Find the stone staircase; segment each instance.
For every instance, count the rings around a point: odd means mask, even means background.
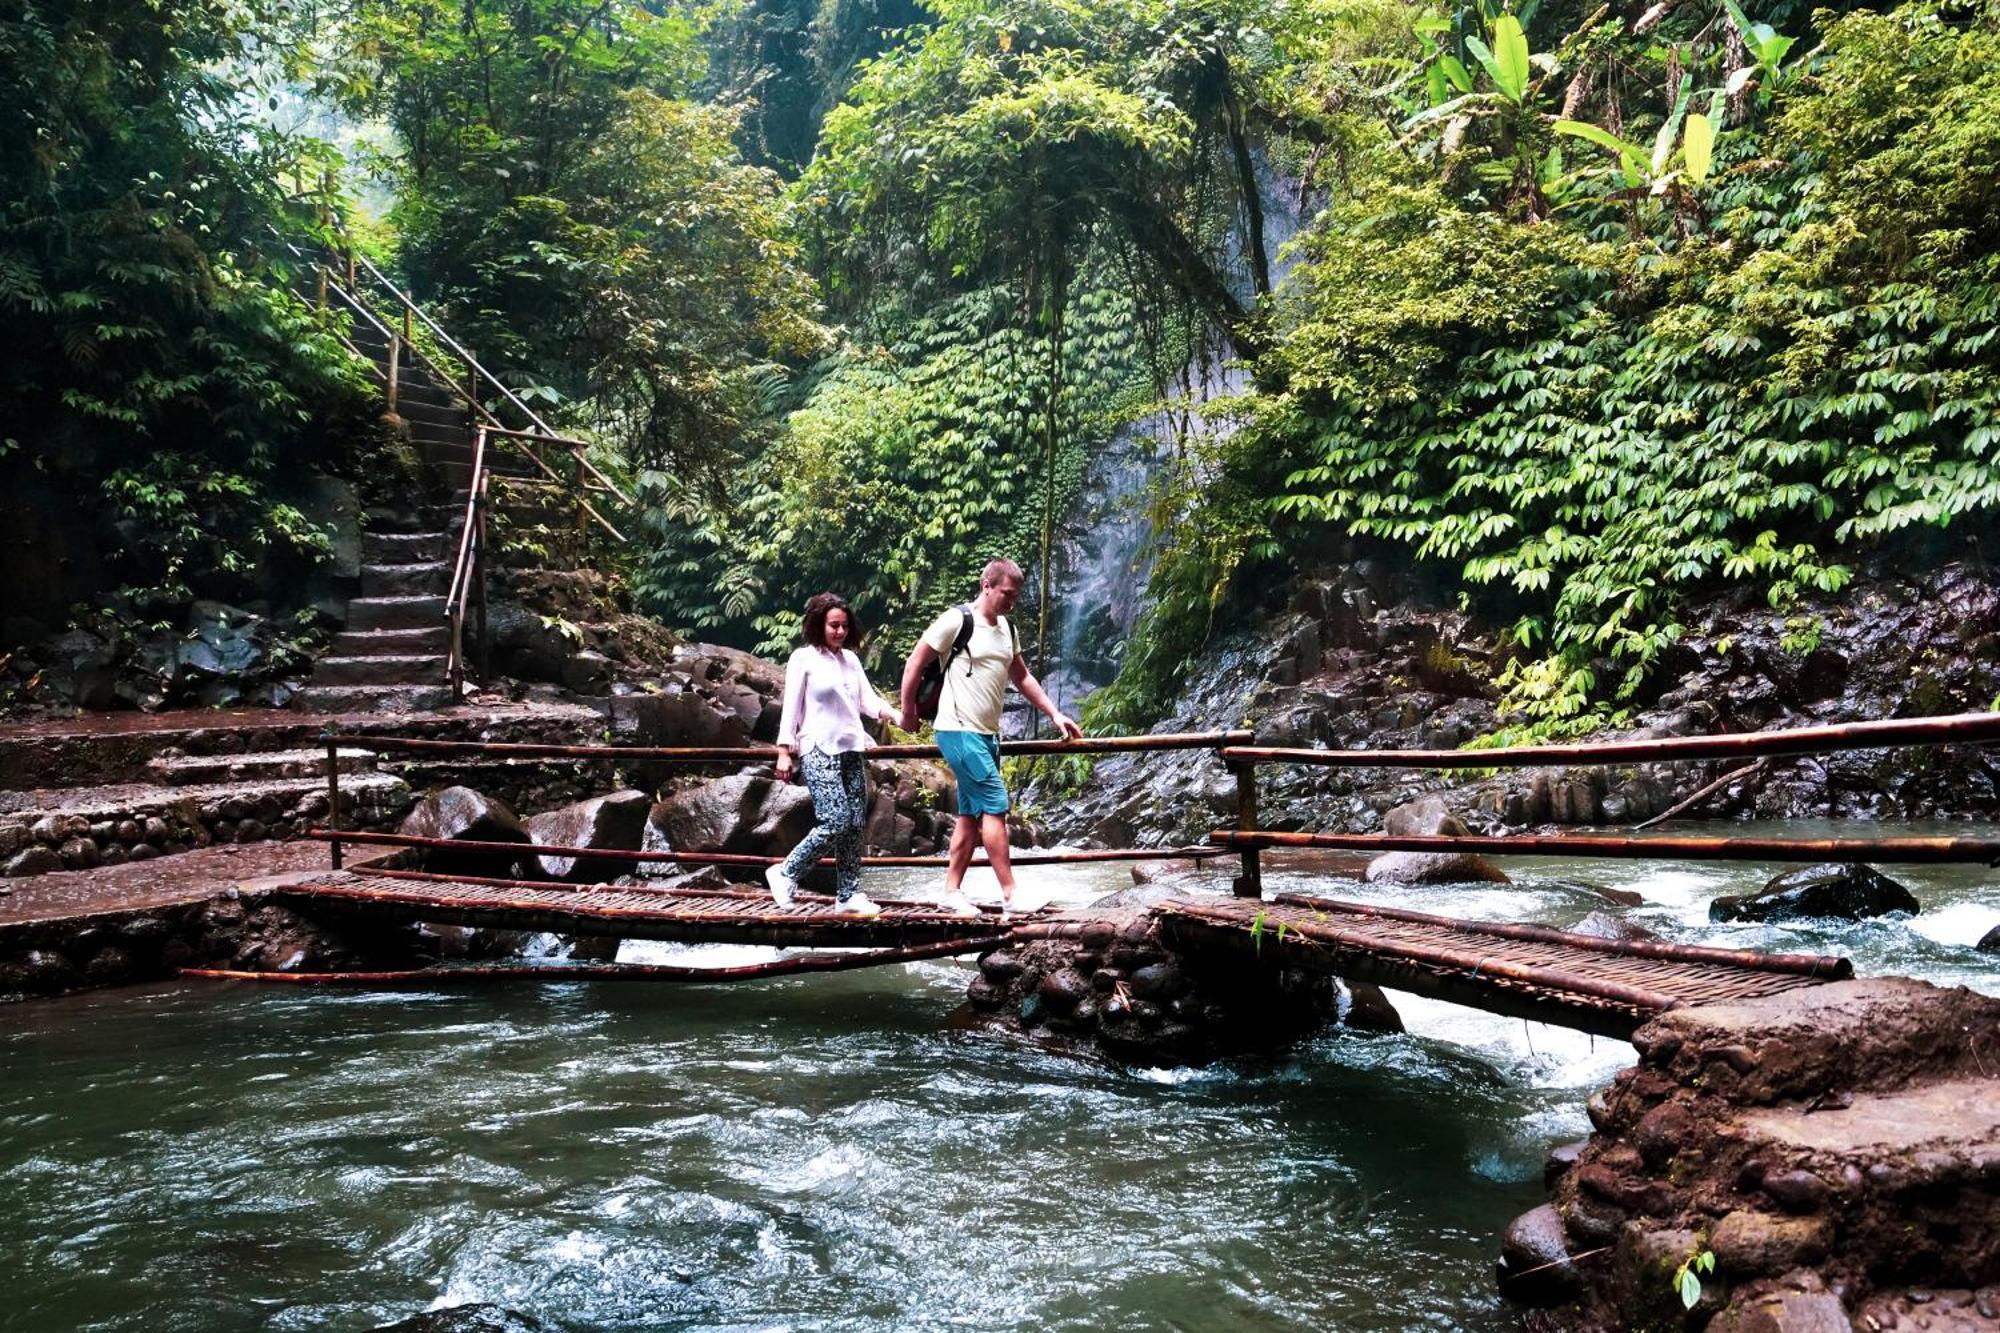
[[[349,602],[346,628],[316,662],[310,682],[293,701],[293,708],[317,713],[416,712],[445,707],[452,701],[446,673],[449,642],[446,601],[473,468],[475,437],[469,404],[434,379],[404,348],[398,368],[396,410],[447,502],[414,504],[402,510],[371,510],[363,540],[359,595]],[[372,360],[376,380],[387,387],[391,346],[376,328],[360,323],[352,336],[356,348]],[[528,483],[529,464],[496,442],[489,442],[487,469],[511,488]]]

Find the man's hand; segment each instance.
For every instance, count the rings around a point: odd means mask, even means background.
[[[1080,726],[1073,720],[1066,715],[1058,711],[1051,715],[1051,721],[1066,740],[1080,740],[1084,738]]]
[[[897,725],[900,730],[913,736],[917,734],[920,726],[920,721],[917,710],[913,708],[905,708],[898,719]]]

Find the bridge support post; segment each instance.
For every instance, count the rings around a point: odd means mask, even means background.
[[[1239,831],[1254,831],[1257,827],[1256,764],[1246,761],[1230,761],[1228,766],[1236,780],[1238,817],[1237,826]],[[1241,850],[1241,873],[1232,884],[1237,897],[1261,899],[1263,895],[1258,848],[1245,846]]]
[[[327,827],[330,832],[337,835],[340,827],[340,797],[338,779],[339,770],[337,732],[331,725],[321,734],[326,746],[326,772],[328,796]],[[331,867],[335,870],[343,869],[343,854],[341,842],[336,835],[330,842]]]

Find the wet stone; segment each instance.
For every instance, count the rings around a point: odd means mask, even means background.
[[[1043,977],[1037,989],[1039,995],[1054,1008],[1065,1009],[1073,1008],[1090,990],[1089,980],[1082,973],[1070,968],[1062,968]]]
[[[64,866],[70,869],[89,869],[99,864],[101,859],[96,844],[86,837],[72,837],[61,846],[59,853]]]
[[[1786,1171],[1767,1173],[1762,1180],[1763,1191],[1788,1211],[1794,1213],[1811,1213],[1823,1206],[1830,1192],[1825,1181],[1809,1170],[1797,1169]]]
[[[1740,1209],[1723,1217],[1716,1225],[1710,1242],[1720,1268],[1742,1275],[1777,1274],[1824,1257],[1829,1229],[1820,1218],[1790,1218]]]
[[[1764,921],[1819,917],[1859,919],[1900,911],[1916,915],[1922,907],[1911,891],[1870,866],[1855,864],[1822,864],[1774,877],[1759,894],[1723,896],[1711,901],[1709,915],[1713,921]]]
[[[59,854],[47,846],[37,845],[20,852],[6,862],[0,873],[10,877],[29,876],[54,872],[63,869],[63,863]]]
[[[1541,1307],[1560,1304],[1572,1298],[1581,1287],[1580,1277],[1570,1259],[1563,1222],[1554,1205],[1544,1204],[1517,1217],[1505,1230],[1497,1275],[1502,1294],[1518,1304]]]
[[[1017,955],[1004,951],[997,951],[987,955],[979,960],[979,968],[983,977],[991,982],[1007,982],[1020,975],[1024,967]]]

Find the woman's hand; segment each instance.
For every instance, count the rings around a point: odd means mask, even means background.
[[[794,759],[791,751],[788,747],[780,746],[774,766],[774,773],[779,782],[790,782],[793,776],[794,768]]]

